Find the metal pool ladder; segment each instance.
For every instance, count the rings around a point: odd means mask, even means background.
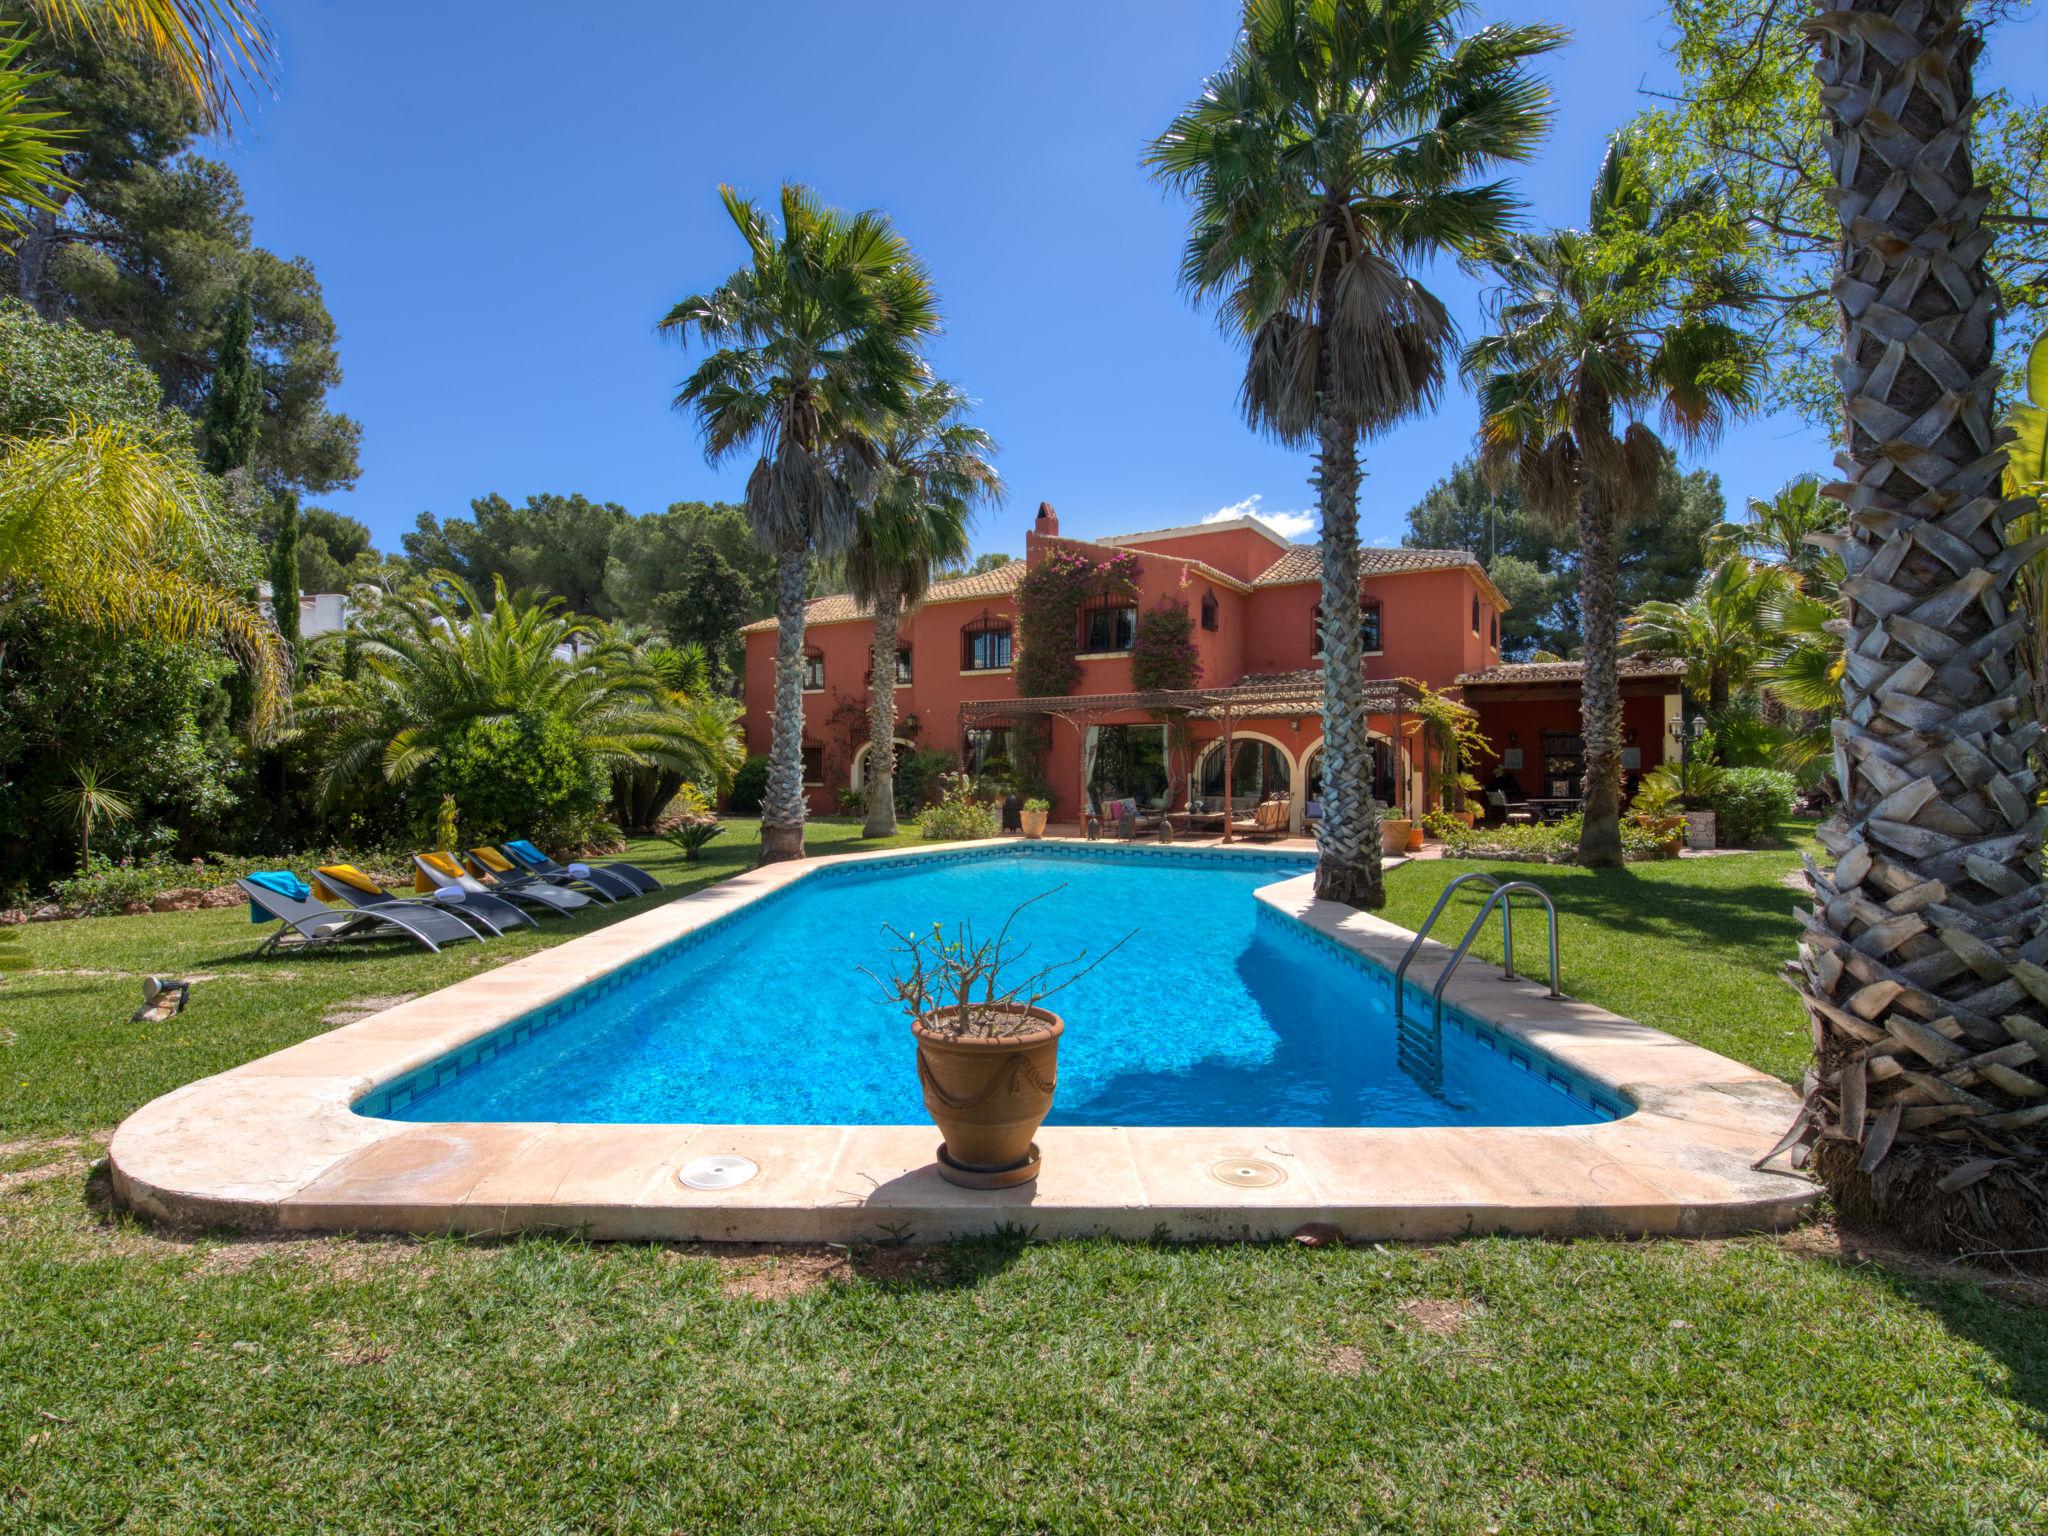
[[[1550,999],[1562,998],[1558,920],[1552,897],[1537,884],[1520,880],[1503,882],[1481,871],[1462,875],[1447,884],[1404,955],[1394,975],[1397,1063],[1431,1093],[1440,1095],[1443,1081],[1442,1050],[1443,997],[1446,985],[1497,905],[1501,913],[1504,945],[1504,979],[1515,980],[1511,900],[1515,893],[1526,892],[1538,897],[1547,912]],[[1428,1026],[1406,1017],[1404,980],[1411,963],[1453,894],[1464,884],[1483,881],[1491,891],[1437,979],[1432,992],[1433,1011]]]

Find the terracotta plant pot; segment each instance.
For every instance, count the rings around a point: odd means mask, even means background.
[[[1477,813],[1472,809],[1451,812],[1452,816],[1468,829],[1472,829],[1476,825]]]
[[[937,1171],[950,1182],[974,1188],[1021,1182],[1037,1176],[1038,1160],[1033,1138],[1053,1103],[1057,1077],[1058,1044],[1064,1028],[1063,1019],[1048,1010],[1011,1005],[1008,1011],[1028,1014],[1033,1024],[1006,1038],[956,1037],[933,1024],[934,1014],[925,1015],[911,1024],[917,1044],[917,1065],[924,1103],[945,1140]]]
[[[1406,818],[1385,817],[1381,820],[1383,856],[1396,856],[1406,851],[1411,824]]]
[[[1420,851],[1424,848],[1425,838],[1423,830],[1419,827],[1410,826],[1406,842],[1406,851],[1411,853]]]
[[[1035,840],[1043,837],[1049,817],[1049,811],[1024,809],[1020,814],[1023,833],[1026,838]]]

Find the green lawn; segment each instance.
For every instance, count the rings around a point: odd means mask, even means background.
[[[357,957],[251,964],[246,916],[217,913],[39,926],[28,931],[39,964],[99,969],[211,968],[186,1019],[159,1031],[125,1024],[134,978],[33,976],[9,984],[0,1013],[15,1032],[0,1149],[0,1531],[1538,1531],[2027,1532],[2048,1528],[2048,1330],[2041,1314],[1947,1271],[1897,1269],[1843,1255],[1824,1231],[1725,1243],[1472,1241],[1433,1248],[1031,1244],[1015,1233],[968,1245],[751,1255],[539,1239],[509,1241],[181,1238],[105,1214],[104,1176],[88,1170],[106,1127],[150,1094],[283,1043],[347,1001],[416,991],[469,971],[466,958]],[[1571,989],[1784,1074],[1797,1068],[1796,1011],[1769,972],[1791,949],[1790,853],[1587,873],[1527,870],[1560,896]],[[1393,916],[1414,920],[1458,866],[1428,863],[1392,875]],[[704,879],[750,856],[734,836]],[[816,829],[854,847],[857,828]]]

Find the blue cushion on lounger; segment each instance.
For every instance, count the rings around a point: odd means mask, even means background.
[[[545,864],[551,861],[532,842],[525,840],[510,840],[503,844],[525,859],[537,863]]]
[[[247,877],[250,882],[297,901],[306,901],[312,893],[308,884],[290,871],[254,871]],[[250,910],[252,923],[262,923],[275,920],[274,915],[263,910],[252,900]]]

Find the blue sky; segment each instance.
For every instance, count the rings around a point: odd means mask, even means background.
[[[980,402],[979,418],[1001,441],[1011,500],[979,528],[976,548],[1017,550],[1038,501],[1054,501],[1069,533],[1107,533],[1193,522],[1229,507],[1253,507],[1298,532],[1310,500],[1307,457],[1253,438],[1234,411],[1240,357],[1174,287],[1183,213],[1138,165],[1142,147],[1227,53],[1237,11],[1230,3],[817,4],[385,5],[325,1],[271,6],[284,47],[279,92],[220,152],[241,174],[260,243],[314,261],[339,326],[346,379],[335,400],[364,426],[361,482],[322,501],[364,520],[387,548],[422,510],[459,515],[482,493],[578,492],[644,513],[680,499],[739,498],[747,466],[707,467],[687,421],[668,406],[686,362],[652,327],[675,298],[721,279],[741,253],[714,193],[721,180],[768,200],[784,178],[807,181],[832,203],[890,211],[934,271],[948,321],[933,360]],[[1548,63],[1559,107],[1551,143],[1521,178],[1534,222],[1577,222],[1605,138],[1673,77],[1662,54],[1665,9],[1653,0],[1498,0],[1485,15],[1565,22],[1576,40]],[[1368,540],[1398,543],[1406,508],[1470,446],[1472,402],[1453,393],[1438,412],[1371,445],[1361,514]],[[1721,472],[1732,505],[1828,462],[1826,441],[1794,420],[1752,421],[1701,461]],[[1439,286],[1467,327],[1478,318],[1474,286],[1448,271]]]

